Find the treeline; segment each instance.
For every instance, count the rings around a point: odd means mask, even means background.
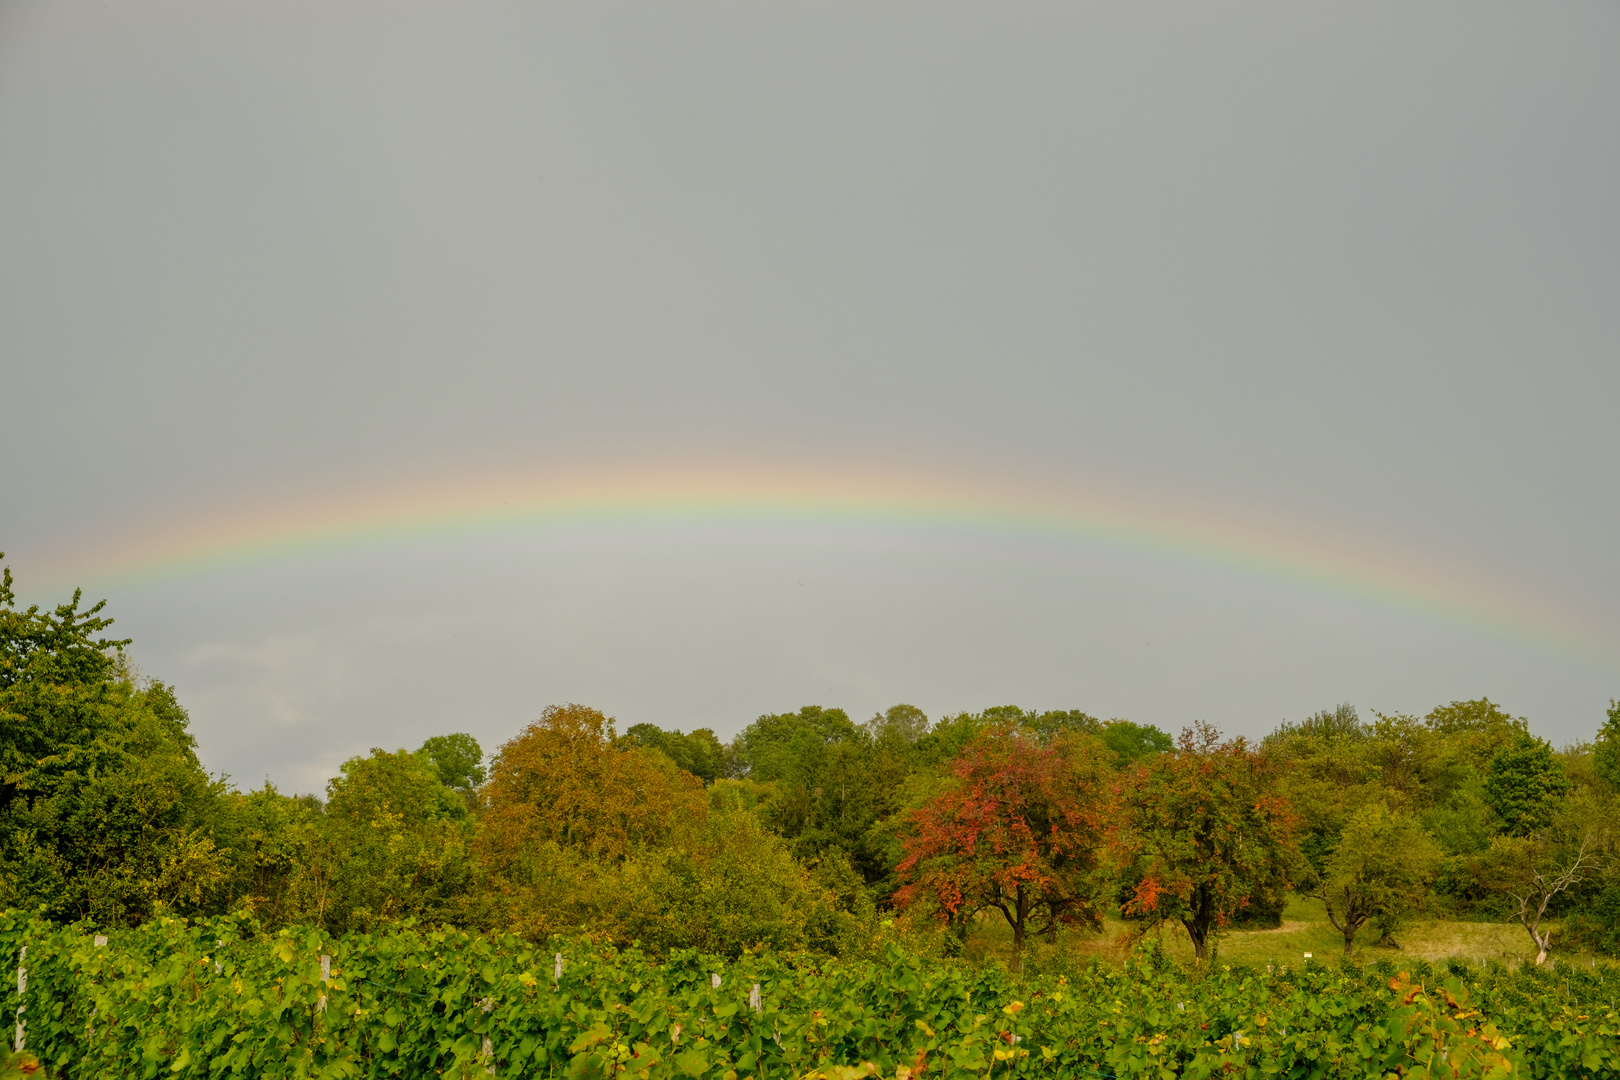
[[[902,704],[859,724],[840,710],[813,706],[758,718],[727,744],[707,728],[685,733],[639,723],[619,734],[610,718],[584,705],[554,706],[489,757],[469,734],[440,735],[414,750],[378,750],[346,762],[321,797],[235,788],[201,768],[185,712],[167,685],[137,678],[99,605],[17,610],[7,569],[0,594],[0,905],[108,927],[140,924],[158,914],[250,913],[265,925],[316,924],[336,934],[407,920],[526,935],[579,934],[731,954],[754,946],[856,954],[896,934],[947,953],[959,951],[974,920],[990,916],[1011,926],[1016,950],[1032,935],[1097,928],[1106,915],[1182,927],[1202,957],[1225,926],[1276,922],[1291,890],[1322,897],[1347,946],[1397,943],[1402,920],[1420,911],[1520,920],[1544,957],[1551,920],[1561,920],[1560,940],[1620,952],[1620,869],[1614,859],[1620,807],[1620,705],[1593,742],[1556,750],[1490,701],[1451,703],[1421,717],[1378,715],[1368,724],[1347,705],[1279,728],[1256,745],[1196,724],[1175,741],[1154,727],[1066,712],[1000,707],[938,719]]]

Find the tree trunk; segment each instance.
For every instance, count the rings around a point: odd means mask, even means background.
[[[1195,951],[1195,957],[1198,962],[1205,962],[1209,959],[1208,936],[1208,928],[1197,918],[1181,920]]]
[[[1201,963],[1209,961],[1209,937],[1215,923],[1212,903],[1204,887],[1200,886],[1193,893],[1192,917],[1181,920],[1194,946],[1196,960]]]
[[[1016,895],[1013,913],[1015,917],[1010,919],[1013,931],[1013,955],[1010,969],[1014,972],[1023,972],[1023,951],[1029,915],[1029,905],[1024,886],[1019,884]]]
[[[1353,955],[1355,939],[1359,931],[1366,923],[1368,916],[1354,897],[1347,890],[1340,914],[1335,914],[1335,898],[1324,882],[1319,888],[1317,895],[1323,901],[1326,914],[1330,924],[1341,933],[1344,941],[1344,955],[1347,959]]]

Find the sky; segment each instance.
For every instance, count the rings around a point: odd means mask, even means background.
[[[348,756],[466,730],[492,751],[552,703],[585,702],[630,723],[735,733],[758,715],[818,703],[863,718],[900,701],[938,716],[1012,702],[1179,728],[1201,719],[1250,738],[1348,700],[1367,718],[1488,695],[1558,745],[1592,737],[1620,686],[1620,200],[1620,13],[1612,4],[583,4],[139,0],[9,3],[0,18],[0,539],[24,604],[104,599],[142,672],[176,687],[207,765],[241,785],[318,792]]]

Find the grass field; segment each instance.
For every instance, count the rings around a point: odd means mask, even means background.
[[[1406,957],[1434,962],[1457,957],[1476,964],[1489,959],[1513,966],[1534,960],[1534,949],[1526,932],[1517,923],[1473,922],[1414,917],[1396,937],[1401,946],[1399,951],[1376,946],[1377,932],[1368,926],[1358,934],[1354,959],[1361,963]],[[1308,953],[1321,962],[1337,963],[1343,956],[1343,937],[1328,921],[1319,899],[1291,897],[1281,928],[1266,930],[1232,930],[1221,935],[1216,944],[1218,962],[1237,965],[1298,964]],[[1051,950],[1067,950],[1073,960],[1083,961],[1095,957],[1115,962],[1124,960],[1131,926],[1120,920],[1108,919],[1100,935],[1074,935],[1050,947],[1035,945],[1031,957],[1052,960]],[[982,917],[968,940],[967,957],[977,961],[995,958],[1007,963],[1011,957],[1011,932],[998,913]],[[1190,962],[1194,954],[1188,937],[1178,926],[1160,930],[1160,939],[1169,954]],[[1562,950],[1555,924],[1552,960],[1559,964],[1591,965],[1594,957],[1588,952]]]

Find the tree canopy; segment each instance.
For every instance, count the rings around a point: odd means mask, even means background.
[[[1174,750],[1140,766],[1120,788],[1121,803],[1113,841],[1120,855],[1133,869],[1137,880],[1125,909],[1157,921],[1175,919],[1185,928],[1200,960],[1208,957],[1211,936],[1251,903],[1280,895],[1291,884],[1296,868],[1296,818],[1286,798],[1276,793],[1271,763],[1242,739],[1223,741],[1216,729],[1201,723],[1184,731]]]
[[[1324,902],[1328,919],[1343,936],[1345,956],[1353,954],[1356,934],[1367,922],[1381,915],[1392,920],[1423,903],[1429,882],[1440,861],[1441,851],[1415,818],[1399,813],[1392,813],[1381,803],[1373,803],[1352,814],[1320,877],[1317,894]]]
[[[1348,702],[1278,726],[1257,745],[1196,723],[1174,740],[1157,727],[1075,709],[997,705],[931,719],[913,704],[896,704],[857,724],[845,710],[819,704],[757,716],[726,743],[712,726],[683,731],[641,721],[618,734],[614,720],[585,704],[551,705],[487,759],[473,734],[454,731],[348,759],[320,793],[239,789],[204,769],[179,691],[136,670],[101,604],[17,609],[11,572],[0,562],[0,904],[127,927],[163,914],[247,912],[270,928],[310,922],[333,932],[372,929],[395,920],[514,931],[538,939],[555,932],[604,934],[653,948],[865,950],[888,933],[922,933],[941,948],[961,950],[972,927],[1006,923],[1017,958],[1033,938],[1062,926],[1085,932],[1117,914],[1135,935],[1157,925],[1182,928],[1205,959],[1225,927],[1279,921],[1291,887],[1321,898],[1350,952],[1368,922],[1384,933],[1374,947],[1393,947],[1396,922],[1413,910],[1520,921],[1544,960],[1554,942],[1620,950],[1610,914],[1620,909],[1620,707],[1612,700],[1593,741],[1556,749],[1489,698],[1453,701],[1422,714],[1359,714]]]
[[[1081,735],[1045,743],[1028,730],[1007,726],[987,730],[970,743],[952,767],[949,785],[909,815],[898,872],[902,884],[895,901],[903,909],[924,902],[940,919],[958,919],[990,908],[1000,913],[1013,931],[1014,966],[1018,966],[1028,932],[1051,932],[1060,924],[1100,925],[1099,869],[1104,848],[1106,753],[1092,737]]]

